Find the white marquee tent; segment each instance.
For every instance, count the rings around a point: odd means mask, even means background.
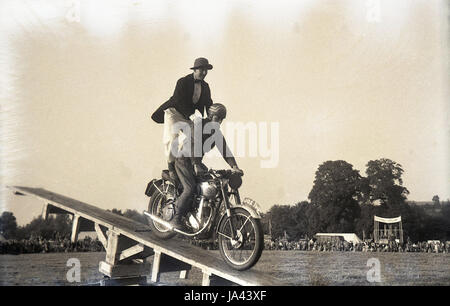
[[[318,233],[314,236],[321,237],[343,237],[345,241],[350,242],[351,242],[354,244],[363,242],[356,234],[352,233]]]

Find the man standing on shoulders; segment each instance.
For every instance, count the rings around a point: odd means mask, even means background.
[[[177,157],[178,139],[181,126],[189,127],[190,131],[190,139],[186,139],[185,143],[190,141],[192,149],[194,143],[193,139],[194,135],[193,122],[190,118],[197,109],[203,116],[212,104],[210,89],[208,83],[204,81],[207,74],[213,67],[206,58],[197,58],[192,69],[194,72],[178,80],[173,94],[171,98],[160,106],[151,116],[154,121],[158,123],[164,123],[164,130],[163,141],[165,148],[170,175],[172,179],[176,180],[176,172],[174,166],[175,157]],[[191,151],[191,158],[193,155],[193,151]]]

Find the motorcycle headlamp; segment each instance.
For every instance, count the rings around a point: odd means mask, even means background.
[[[235,173],[230,175],[229,182],[228,181],[229,186],[233,189],[238,189],[242,184],[242,180],[241,175],[237,174],[239,173]]]

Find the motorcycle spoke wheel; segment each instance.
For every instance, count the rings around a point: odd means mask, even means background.
[[[254,256],[257,251],[257,242],[258,240],[256,226],[254,221],[248,213],[244,212],[239,212],[234,214],[229,218],[227,217],[220,229],[219,234],[219,242],[223,251],[223,253],[227,260],[234,265],[241,266],[248,264],[249,262]],[[236,233],[234,239],[230,238],[233,237],[232,230],[231,219]]]
[[[151,214],[156,216],[166,221],[170,221],[170,215],[164,209],[169,205],[173,205],[172,202],[175,197],[175,190],[172,185],[162,184],[158,187],[164,192],[155,191],[150,198],[147,211]],[[150,228],[153,234],[157,237],[163,239],[169,239],[173,237],[176,233],[170,230],[166,227],[148,217],[147,216],[147,221]]]
[[[165,197],[163,195],[159,195],[155,200],[156,202],[153,207],[154,210],[150,212],[154,215],[162,219],[164,219],[163,213],[162,212],[164,205],[166,205],[165,201]],[[155,221],[151,221],[153,222],[153,224],[157,230],[163,233],[169,231],[169,229],[161,224]]]

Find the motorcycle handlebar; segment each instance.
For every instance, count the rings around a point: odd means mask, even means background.
[[[228,176],[232,174],[238,174],[239,176],[243,176],[243,173],[236,172],[232,170],[229,169],[225,170],[218,170],[210,169],[209,168],[208,173],[215,175],[216,177],[217,175],[222,176]]]

